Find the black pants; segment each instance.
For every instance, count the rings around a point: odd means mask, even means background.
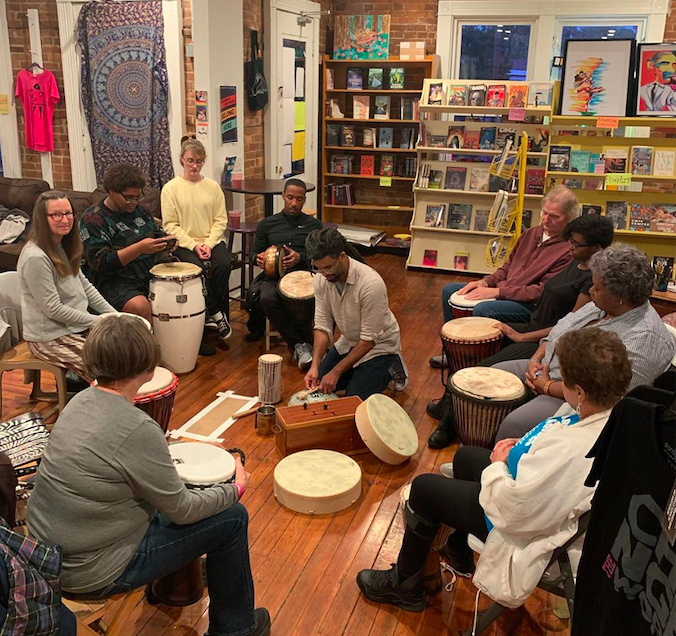
[[[480,361],[476,366],[490,367],[497,363],[515,360],[529,359],[536,352],[539,347],[539,342],[532,343],[512,343],[505,346],[498,352]]]
[[[229,280],[232,267],[231,260],[231,254],[224,242],[220,242],[212,250],[210,261],[201,260],[194,251],[179,247],[174,254],[183,262],[190,262],[203,268],[205,277],[207,292],[206,302],[208,315],[212,315],[222,311],[229,318]],[[206,263],[210,263],[210,267],[205,267]]]
[[[455,553],[459,555],[472,552],[467,543],[467,537],[470,533],[485,541],[488,534],[484,512],[479,503],[480,483],[481,473],[490,463],[490,451],[481,447],[463,446],[457,452],[453,460],[454,478],[450,479],[439,474],[428,474],[420,475],[413,481],[409,501],[410,506],[415,513],[432,524],[447,524],[456,530],[449,538],[448,543]],[[424,566],[431,548],[433,537],[425,538],[415,533],[407,524],[401,549],[398,559],[398,569],[402,581],[421,570]]]

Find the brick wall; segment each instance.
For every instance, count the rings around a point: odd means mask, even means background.
[[[665,29],[664,42],[676,42],[676,0],[671,0],[670,7],[670,11],[667,17]]]
[[[185,80],[186,102],[186,109],[185,134],[195,134],[195,95],[194,58],[186,56],[184,48],[184,68]],[[183,27],[184,47],[193,42],[192,41],[192,0],[182,0],[183,18]]]
[[[13,77],[22,69],[31,64],[27,9],[39,9],[41,40],[44,67],[54,74],[61,98],[54,111],[53,123],[54,133],[54,151],[52,155],[54,187],[72,188],[72,181],[66,118],[66,113],[56,3],[24,0],[6,0],[6,4]],[[20,101],[16,105],[19,129],[23,177],[29,178],[42,178],[40,153],[25,148],[25,124],[23,108]]]

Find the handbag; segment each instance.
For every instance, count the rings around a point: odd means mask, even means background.
[[[252,29],[251,34],[251,61],[245,63],[245,70],[247,99],[249,107],[252,111],[262,110],[267,103],[269,98],[269,94],[267,82],[264,76],[263,67],[263,59],[258,56],[258,32]]]

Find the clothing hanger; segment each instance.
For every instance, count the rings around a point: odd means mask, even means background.
[[[42,70],[44,70],[44,69],[39,63],[35,62],[32,63],[25,69],[29,71],[36,67]]]

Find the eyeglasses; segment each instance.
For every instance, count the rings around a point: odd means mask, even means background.
[[[315,264],[315,267],[319,273],[324,274],[330,274],[334,273],[334,271],[338,263],[338,261],[336,261],[332,266],[326,267],[317,267]]]
[[[185,163],[189,165],[193,165],[202,166],[205,162],[203,161],[205,160],[188,158],[189,159],[185,159]]]
[[[74,211],[69,211],[67,212],[60,212],[50,213],[46,215],[48,216],[56,222],[60,222],[64,216],[70,220],[74,218]]]
[[[139,195],[128,195],[120,192],[119,194],[124,198],[127,203],[135,203],[137,202],[144,197],[144,192],[145,191],[141,190]]]
[[[569,239],[569,242],[572,248],[575,249],[583,247],[590,247],[591,245],[592,244],[579,243],[572,239]]]

